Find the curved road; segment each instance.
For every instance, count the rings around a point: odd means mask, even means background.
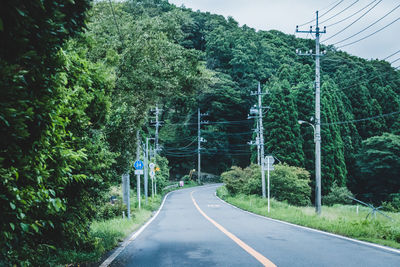
[[[215,195],[216,186],[205,186],[175,191],[168,196],[160,213],[148,227],[132,242],[127,246],[109,266],[400,266],[400,252],[387,250],[366,245],[286,224],[270,220],[241,211],[219,200]]]

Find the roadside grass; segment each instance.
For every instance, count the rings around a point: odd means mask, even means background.
[[[394,220],[391,220],[377,213],[375,220],[370,216],[366,219],[370,209],[366,207],[353,205],[345,205],[323,206],[321,216],[315,214],[314,207],[299,207],[290,205],[284,202],[281,202],[271,199],[270,204],[270,214],[267,213],[267,200],[255,195],[242,195],[230,196],[226,188],[223,186],[217,189],[217,194],[220,198],[233,205],[245,210],[264,216],[288,222],[295,224],[361,240],[379,244],[395,248],[400,249],[400,213],[384,212]]]

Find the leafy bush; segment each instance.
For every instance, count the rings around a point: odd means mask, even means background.
[[[311,193],[310,180],[310,175],[305,169],[290,166],[283,164],[279,164],[275,166],[275,170],[270,172],[270,184],[271,196],[280,201],[286,201],[291,204],[301,206],[307,205],[311,203],[310,198]],[[261,181],[261,174],[259,166],[254,164],[244,169],[234,166],[229,171],[225,172],[221,175],[223,181],[229,193],[233,195],[241,193],[248,195],[256,194],[261,195],[262,194]]]
[[[290,204],[300,206],[305,206],[311,204],[310,198],[311,194],[310,180],[310,176],[309,172],[304,169],[297,167],[289,166],[285,164],[279,164],[275,166],[275,170],[271,172],[271,193],[273,197],[277,200],[282,201],[286,200]]]
[[[396,212],[400,212],[400,191],[399,193],[395,193],[390,195],[388,201],[383,202],[382,205],[385,211]]]
[[[157,155],[156,162],[156,166],[160,168],[160,171],[156,172],[156,176],[157,186],[158,189],[161,189],[168,185],[168,183],[170,175],[170,169],[168,165],[168,163],[169,163],[167,158]],[[149,190],[151,190],[151,188],[149,185]]]
[[[188,182],[186,181],[191,181],[192,180],[189,175],[185,175],[180,179],[183,181]]]
[[[352,200],[348,196],[353,197],[353,194],[345,186],[341,187],[338,186],[336,182],[334,182],[331,188],[331,192],[327,195],[322,198],[323,204],[326,205],[331,206],[335,204],[351,204]]]
[[[119,200],[118,200],[113,204],[108,202],[99,208],[96,215],[96,219],[99,220],[105,220],[112,219],[116,217],[122,217],[122,215],[125,210],[126,213],[126,205]]]
[[[222,180],[224,182],[227,189],[229,193],[234,195],[242,192],[246,183],[247,183],[246,178],[246,174],[244,170],[239,167],[235,166],[233,166],[230,170],[221,174]]]

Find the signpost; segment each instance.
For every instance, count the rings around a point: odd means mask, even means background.
[[[273,164],[275,160],[273,156],[269,155],[267,155],[264,162],[268,165],[266,166],[267,170],[267,189],[268,207],[268,214],[270,211],[270,171],[274,170]]]
[[[135,172],[135,173],[137,176],[137,192],[138,204],[139,210],[141,207],[140,188],[140,175],[143,175],[143,168],[144,166],[143,161],[139,160],[136,160],[134,164]]]

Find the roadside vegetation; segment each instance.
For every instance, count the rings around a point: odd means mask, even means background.
[[[137,144],[155,136],[153,107],[160,108],[159,153],[153,160],[159,169],[158,189],[165,188],[172,179],[181,179],[186,173],[192,175],[196,167],[198,108],[210,123],[202,126],[201,137],[208,141],[201,146],[203,171],[217,176],[234,165],[241,166],[225,177],[233,182],[226,185],[231,194],[260,194],[260,179],[256,167],[244,168],[257,158],[257,150],[246,143],[254,137],[255,123],[246,117],[255,100],[252,94],[259,81],[265,94],[262,105],[271,107],[264,118],[265,148],[284,163],[271,174],[271,193],[278,200],[293,205],[311,205],[313,191],[314,149],[311,127],[300,127],[298,120],[314,117],[313,97],[314,61],[310,58],[296,56],[295,49],[308,51],[316,45],[312,39],[303,39],[274,30],[264,31],[242,26],[231,17],[199,12],[170,4],[167,0],[129,0],[125,1],[59,0],[5,0],[0,9],[0,159],[0,266],[48,266],[57,251],[67,251],[64,258],[73,259],[67,252],[88,253],[103,251],[122,235],[112,235],[105,244],[94,228],[97,222],[112,220],[121,216],[122,204],[108,205],[110,193],[121,181],[121,174],[133,173],[132,164],[136,159]],[[321,63],[322,178],[322,195],[327,196],[334,187],[347,188],[363,200],[384,205],[387,210],[400,211],[400,100],[400,71],[383,60],[368,60],[352,56],[331,46],[322,46],[327,53]],[[137,224],[149,215],[143,211],[132,210]],[[152,212],[159,204],[155,201],[146,211]],[[242,172],[252,174],[241,183]],[[148,142],[152,149],[155,140]],[[91,258],[82,255],[75,258]],[[133,192],[136,185],[131,181]]]
[[[393,202],[383,202],[382,207],[389,219],[379,213],[368,215],[372,209],[361,205],[357,205],[349,198],[354,195],[345,187],[334,184],[330,192],[323,199],[322,213],[319,217],[315,212],[315,208],[310,203],[311,189],[308,184],[310,181],[307,171],[285,165],[276,165],[270,177],[271,187],[270,214],[267,210],[267,199],[261,197],[261,180],[260,167],[255,165],[242,169],[234,166],[230,171],[221,174],[225,185],[217,189],[217,195],[222,199],[233,205],[245,210],[264,216],[308,227],[357,239],[371,242],[400,249],[400,215],[396,198]]]

